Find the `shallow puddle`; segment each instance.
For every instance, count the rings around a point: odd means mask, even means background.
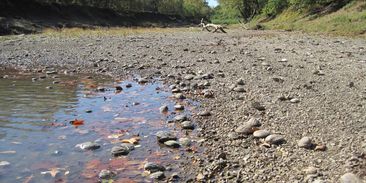
[[[106,78],[88,79],[81,77],[64,76],[60,78],[50,75],[43,79],[33,75],[10,75],[9,78],[0,79],[0,182],[94,182],[98,182],[98,174],[103,169],[108,169],[117,173],[114,182],[148,182],[152,181],[144,172],[143,165],[148,162],[153,162],[163,165],[169,169],[164,173],[167,177],[178,170],[179,164],[188,160],[191,155],[198,151],[194,142],[191,147],[170,148],[158,143],[155,134],[161,130],[174,131],[178,138],[187,137],[195,141],[195,131],[185,131],[175,123],[166,123],[173,117],[182,113],[189,115],[198,104],[188,100],[178,101],[172,98],[168,88],[158,80],[142,85],[132,80],[117,82]],[[111,153],[111,147],[127,142],[134,143],[135,149],[125,156],[113,157]],[[102,147],[92,151],[82,151],[74,146],[88,141],[98,143]],[[163,105],[167,105],[169,109],[169,114],[160,114],[159,107]],[[187,108],[183,111],[176,111],[172,110],[177,103],[181,104]],[[123,90],[119,92],[114,86],[121,86]],[[97,87],[104,87],[105,91],[98,91]],[[37,78],[32,82],[32,77]],[[131,87],[125,86],[131,83]]]

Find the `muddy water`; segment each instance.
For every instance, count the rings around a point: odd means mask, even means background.
[[[157,143],[155,132],[162,130],[168,130],[177,133],[177,137],[188,137],[195,140],[195,131],[183,131],[176,123],[167,123],[166,121],[181,113],[190,114],[198,104],[188,100],[180,101],[171,98],[171,94],[166,86],[157,80],[143,85],[138,84],[132,79],[124,81],[112,81],[108,78],[87,79],[83,77],[61,77],[49,76],[44,79],[39,79],[39,75],[12,75],[5,79],[0,79],[0,165],[0,182],[98,182],[98,173],[103,169],[108,169],[116,172],[115,182],[148,182],[153,181],[144,173],[143,166],[146,162],[153,162],[161,164],[170,169],[164,173],[168,176],[178,170],[179,164],[188,160],[197,149],[195,143],[190,147],[182,147],[178,149],[173,149]],[[111,148],[131,138],[140,138],[139,142],[135,144],[135,150],[131,151],[128,155],[115,158],[111,154]],[[87,141],[96,142],[101,145],[101,148],[93,151],[83,151],[76,149],[76,145]],[[163,105],[168,105],[170,113],[161,115],[158,108]],[[172,110],[176,103],[182,104],[187,108],[183,111],[176,111]],[[76,120],[84,122],[80,125],[74,125],[69,122]],[[115,89],[115,85],[122,86],[123,91],[119,92]],[[105,92],[97,91],[96,87],[105,87]],[[32,77],[38,78],[33,82]],[[125,86],[131,84],[130,89]]]

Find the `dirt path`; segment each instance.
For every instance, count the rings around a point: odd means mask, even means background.
[[[182,171],[194,171],[197,177],[182,177],[182,180],[192,179],[207,180],[214,182],[336,182],[347,172],[352,172],[365,181],[366,175],[366,40],[345,38],[335,38],[307,35],[298,33],[272,32],[231,31],[227,34],[215,34],[203,32],[184,32],[151,34],[121,37],[112,36],[104,37],[56,38],[40,36],[24,36],[11,40],[0,42],[0,65],[4,68],[28,69],[32,71],[41,70],[46,67],[66,68],[67,72],[88,72],[109,74],[116,77],[137,74],[146,77],[161,77],[182,89],[187,85],[188,91],[183,93],[188,97],[198,99],[212,115],[207,117],[196,115],[196,120],[202,129],[200,136],[206,140],[201,144],[206,150],[203,157],[193,163],[182,166]],[[278,134],[265,139],[255,138],[251,133],[259,128],[267,130],[271,134]],[[258,128],[246,122],[255,117],[262,125]],[[254,135],[266,137],[266,132],[259,131]],[[305,140],[298,142],[302,137],[310,137],[312,142]],[[206,97],[197,94],[206,93]]]

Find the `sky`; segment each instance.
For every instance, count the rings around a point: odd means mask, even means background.
[[[217,0],[208,0],[209,6],[214,7],[218,5]]]

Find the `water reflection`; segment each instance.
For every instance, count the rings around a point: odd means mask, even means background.
[[[175,124],[169,124],[165,122],[175,116],[173,115],[188,112],[172,112],[168,115],[161,115],[158,108],[163,105],[168,105],[171,110],[177,102],[188,107],[193,105],[191,101],[174,101],[170,99],[171,93],[159,82],[140,85],[131,80],[122,82],[114,82],[109,79],[87,79],[78,77],[48,78],[34,82],[28,77],[0,79],[0,161],[8,161],[11,166],[0,166],[0,182],[21,182],[31,180],[38,183],[59,181],[82,182],[96,182],[98,173],[102,169],[110,169],[117,172],[116,180],[122,182],[134,181],[141,182],[151,181],[143,175],[143,164],[149,161],[162,163],[175,171],[179,166],[180,157],[186,152],[184,148],[172,149],[159,145],[156,140],[155,133],[160,130],[176,130],[177,136],[193,138],[191,131],[183,131]],[[111,148],[120,143],[124,139],[129,139],[138,135],[141,139],[135,150],[125,157],[115,158],[111,157]],[[96,142],[103,147],[95,151],[82,152],[76,149],[74,145],[89,141]],[[77,126],[70,124],[70,120],[84,120],[84,125]],[[97,92],[96,88],[101,86],[106,88],[106,92]],[[123,86],[123,91],[117,92],[114,87],[116,85]],[[132,84],[131,88],[124,87],[128,84]],[[53,89],[45,89],[51,85]],[[59,80],[58,84],[52,83]]]

